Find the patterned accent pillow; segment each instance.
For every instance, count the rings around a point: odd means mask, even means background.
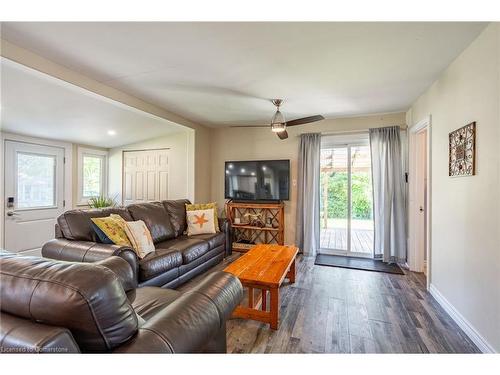
[[[150,231],[142,220],[126,222],[125,223],[124,229],[131,243],[133,248],[140,259],[144,258],[148,254],[155,251],[155,248]]]
[[[187,218],[188,231],[187,235],[189,236],[201,234],[212,234],[216,233],[215,225],[213,220],[214,214],[213,208],[202,210],[194,210],[186,212]]]
[[[93,222],[91,223],[92,227],[97,236],[101,242],[101,243],[106,244],[114,244],[114,242],[108,238],[104,232]]]
[[[213,212],[214,224],[216,232],[220,232],[220,227],[219,229],[217,210],[217,205],[216,201],[211,203],[201,204],[186,204],[186,211],[202,210],[209,209],[213,209]]]
[[[95,218],[91,218],[91,221],[98,226],[111,241],[115,244],[121,246],[132,246],[125,231],[121,222],[114,217],[120,215],[110,215],[109,217]],[[124,220],[120,216],[120,219]]]
[[[111,214],[110,217],[120,224],[122,227],[123,228],[124,228],[127,222],[121,216],[117,214]]]

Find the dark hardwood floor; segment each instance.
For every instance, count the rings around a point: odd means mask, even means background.
[[[272,331],[268,325],[253,321],[233,319],[228,322],[228,353],[478,353],[478,349],[425,289],[424,275],[405,271],[406,275],[398,275],[313,265],[315,259],[299,256],[297,260],[297,281],[292,286],[285,281],[280,291],[280,330]],[[221,270],[237,258],[239,254],[234,254],[208,272]],[[197,284],[205,275],[201,275],[178,289],[187,290]]]

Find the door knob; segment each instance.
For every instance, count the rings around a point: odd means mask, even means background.
[[[424,211],[423,207],[420,206],[419,211],[422,212]]]
[[[7,211],[7,216],[11,217],[17,215],[19,214],[13,211]]]

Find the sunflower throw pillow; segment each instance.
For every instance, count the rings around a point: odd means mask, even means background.
[[[188,226],[187,231],[188,236],[196,235],[201,234],[211,234],[216,233],[214,221],[214,210],[210,208],[211,209],[197,210],[187,211],[187,224]]]
[[[112,215],[108,217],[96,218],[91,218],[91,220],[99,229],[103,231],[106,236],[115,244],[121,246],[127,246],[131,247],[131,243],[128,238],[121,221],[116,219],[114,216],[118,216],[124,223],[125,221],[118,215]]]

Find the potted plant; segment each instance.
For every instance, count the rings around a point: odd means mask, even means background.
[[[112,207],[116,206],[116,196],[114,197],[98,196],[94,196],[96,197],[91,197],[88,202],[88,205],[92,208],[101,208]]]

